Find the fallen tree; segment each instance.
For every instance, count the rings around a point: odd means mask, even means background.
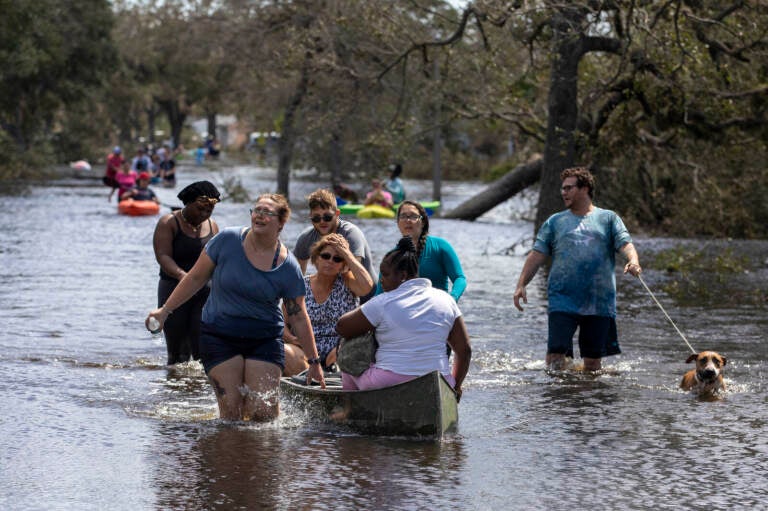
[[[458,206],[442,215],[443,218],[457,219],[473,221],[486,212],[533,184],[539,181],[543,168],[543,158],[540,157],[518,166],[493,183],[489,187]]]

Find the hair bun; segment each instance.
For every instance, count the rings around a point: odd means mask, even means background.
[[[404,252],[416,252],[416,248],[411,237],[407,236],[403,236],[398,242],[397,246],[397,250]]]

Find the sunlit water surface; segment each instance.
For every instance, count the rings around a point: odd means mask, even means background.
[[[143,319],[156,300],[157,266],[150,246],[156,217],[132,218],[117,215],[105,189],[94,180],[62,180],[0,201],[0,316],[3,332],[0,342],[0,489],[2,509],[633,509],[765,509],[768,498],[768,415],[766,411],[766,312],[764,302],[727,300],[682,306],[659,291],[660,300],[693,345],[726,353],[728,393],[719,401],[702,401],[677,389],[689,350],[636,280],[619,274],[619,329],[624,354],[607,360],[604,374],[588,376],[575,371],[545,372],[546,307],[543,275],[529,286],[529,306],[523,314],[513,308],[512,295],[533,227],[519,218],[535,197],[512,200],[473,223],[431,219],[431,233],[448,239],[459,254],[470,285],[460,302],[475,350],[461,405],[458,430],[440,442],[359,436],[325,424],[285,400],[280,420],[262,425],[218,422],[214,396],[198,364],[166,369],[164,341],[152,338],[143,327]],[[177,190],[157,189],[164,203],[175,205],[178,189],[194,180],[240,177],[252,196],[273,189],[274,171],[255,167],[232,167],[219,170],[183,168]],[[399,237],[392,220],[355,220],[366,233],[377,262]],[[282,238],[290,247],[307,222],[301,199],[321,183],[293,180],[291,191],[297,209]],[[215,217],[222,227],[248,223],[248,205],[225,201],[216,207]],[[478,183],[444,183],[443,200],[451,208],[482,188]],[[431,183],[406,181],[411,197],[430,198]],[[673,240],[635,239],[642,258],[653,247],[675,244]],[[757,242],[731,245],[761,257],[768,244]],[[657,290],[666,276],[647,268],[645,280]],[[766,282],[765,267],[739,278]]]

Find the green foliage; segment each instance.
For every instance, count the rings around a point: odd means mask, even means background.
[[[743,255],[735,255],[731,248],[713,250],[705,245],[695,249],[679,246],[656,253],[644,263],[646,267],[666,271],[668,278],[664,287],[665,292],[681,301],[694,301],[710,298],[717,290],[730,283],[736,275],[743,274],[751,270],[751,264],[749,258]]]
[[[68,109],[88,99],[91,91],[101,86],[105,69],[115,61],[116,54],[110,38],[112,14],[107,0],[75,0],[65,3],[54,0],[27,0],[15,1],[1,0],[0,5],[0,63],[3,75],[0,85],[0,123],[4,140],[0,147],[0,161],[5,168],[1,175],[10,176],[22,174],[43,164],[53,162],[47,158],[52,155],[47,148],[56,146],[61,137],[57,135],[68,114]]]
[[[461,11],[442,1],[360,0],[269,2],[212,2],[208,0],[117,1],[114,16],[107,0],[0,0],[0,65],[0,159],[5,177],[27,176],[30,168],[52,161],[100,158],[112,144],[129,145],[159,127],[177,136],[189,117],[236,113],[243,132],[282,130],[284,115],[295,98],[305,65],[308,79],[292,120],[296,164],[360,180],[384,172],[390,161],[403,161],[407,178],[431,178],[434,134],[440,130],[443,179],[497,179],[533,154],[544,152],[548,129],[553,58],[558,40],[552,21],[578,13],[589,13],[573,24],[575,36],[590,36],[589,45],[616,43],[579,56],[575,159],[595,170],[598,180],[597,203],[620,212],[630,227],[675,236],[768,237],[768,96],[767,9],[762,2],[742,2],[723,12],[716,2],[512,2],[485,0],[471,4],[475,13],[459,34]],[[515,154],[507,162],[506,143],[512,136],[516,143]],[[564,125],[549,132],[564,133]]]

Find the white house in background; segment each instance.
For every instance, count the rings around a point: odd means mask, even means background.
[[[243,148],[248,142],[249,134],[248,130],[241,125],[236,116],[232,115],[216,115],[216,133],[214,134],[223,148]],[[206,118],[194,118],[189,121],[189,124],[200,141],[205,140],[208,136],[208,123]]]

